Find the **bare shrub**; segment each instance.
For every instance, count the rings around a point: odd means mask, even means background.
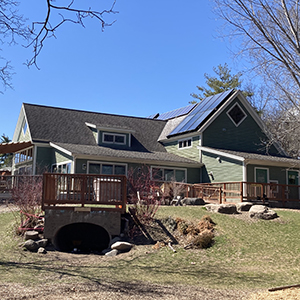
[[[128,194],[129,198],[128,200],[129,204],[132,204],[130,210],[139,221],[143,224],[148,224],[152,222],[158,209],[160,205],[160,197],[159,188],[156,182],[152,179],[151,175],[150,168],[146,166],[142,168],[134,169],[129,169],[127,178],[128,186]]]
[[[204,249],[212,246],[214,239],[214,226],[216,225],[209,216],[203,216],[200,221],[196,224],[184,220],[179,218],[176,219],[177,224],[177,228],[180,234],[185,235],[187,239],[188,243],[184,248],[187,249],[191,248]]]
[[[195,236],[192,242],[194,248],[203,249],[205,249],[211,247],[213,243],[214,237],[214,233],[210,230],[206,229],[198,235]]]
[[[42,211],[41,205],[42,199],[42,190],[43,180],[42,176],[17,176],[14,178],[15,182],[13,183],[12,196],[13,200],[15,204],[19,209],[20,213],[19,216],[20,220],[20,226],[18,230],[20,234],[25,230],[32,228],[39,223],[40,215]]]
[[[165,200],[172,201],[170,200],[176,199],[179,195],[180,197],[184,196],[185,190],[185,184],[182,182],[176,182],[175,178],[173,177],[171,181],[163,184],[162,194],[162,198]]]

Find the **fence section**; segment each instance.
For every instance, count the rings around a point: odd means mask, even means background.
[[[288,185],[272,183],[235,182],[226,182],[224,183],[212,183],[194,184],[189,186],[189,195],[185,194],[184,196],[188,196],[193,195],[194,197],[198,197],[208,202],[227,203],[233,203],[246,201],[266,204],[271,203],[279,203],[284,207],[287,203],[291,206],[300,205],[300,186],[296,185]]]
[[[126,208],[127,195],[126,184],[126,176],[122,175],[104,175],[70,174],[46,173],[43,176],[43,210],[47,207],[55,209],[64,206],[66,209],[75,207],[90,208],[94,210],[99,210],[118,211],[125,212]]]

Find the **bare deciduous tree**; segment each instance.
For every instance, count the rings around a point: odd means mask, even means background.
[[[46,39],[50,37],[55,37],[56,30],[59,28],[65,23],[69,22],[70,23],[78,24],[84,27],[84,21],[88,18],[92,18],[98,22],[102,30],[107,26],[111,26],[113,22],[105,22],[105,15],[118,13],[114,10],[115,2],[113,0],[111,7],[102,11],[89,7],[89,1],[82,7],[78,8],[74,0],[65,1],[66,5],[56,5],[55,0],[43,0],[46,5],[46,14],[41,17],[41,21],[36,21],[28,20],[19,12],[18,7],[20,3],[19,1],[11,0],[0,0],[0,44],[16,44],[22,41],[25,43],[24,47],[32,48],[34,54],[27,61],[27,67],[34,65],[37,67],[37,58],[44,46]],[[0,66],[0,80],[5,88],[7,87],[11,87],[11,78],[13,73],[11,63],[3,57],[0,57],[4,62],[2,66]]]
[[[280,135],[276,134],[286,151],[295,156],[294,145],[284,143],[288,140],[290,134],[297,128],[290,123],[294,120],[299,120],[300,108],[299,109],[300,99],[300,17],[300,1],[296,0],[213,0],[215,1],[218,14],[230,25],[231,33],[230,35],[241,39],[240,48],[237,52],[254,64],[254,71],[264,79],[264,85],[269,87],[272,92],[272,98],[277,101],[276,110],[275,115],[273,106],[269,110],[272,112],[271,117],[277,117],[273,119],[269,119],[270,129],[274,134],[274,123],[282,122],[277,126],[277,130],[281,130]]]

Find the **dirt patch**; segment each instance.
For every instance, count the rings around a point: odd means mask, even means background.
[[[300,299],[300,288],[288,288],[290,289],[286,289],[272,292],[266,292],[254,294],[253,294],[246,300],[277,300],[281,299],[288,300],[296,300]]]

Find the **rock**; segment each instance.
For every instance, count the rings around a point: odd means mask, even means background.
[[[247,211],[251,210],[250,209],[253,205],[253,203],[249,202],[243,202],[239,203],[236,203],[236,207],[238,212]]]
[[[201,198],[185,198],[181,200],[181,203],[184,205],[204,205],[205,203],[205,201]]]
[[[46,248],[40,247],[39,246],[37,253],[40,254],[45,254],[48,252],[44,249]]]
[[[42,247],[45,248],[46,247],[48,243],[48,239],[43,239],[36,241],[36,242],[38,246],[38,247]]]
[[[204,206],[208,211],[220,213],[225,214],[236,214],[237,212],[237,210],[236,205],[232,204],[208,204]]]
[[[274,211],[263,205],[253,205],[249,211],[249,214],[251,218],[255,218],[267,220],[273,219],[278,217],[277,213]]]
[[[26,231],[24,235],[25,240],[37,240],[39,237],[39,232],[37,231],[32,230],[30,231]]]
[[[42,224],[38,224],[40,225],[36,225],[34,228],[35,231],[42,232],[44,229],[44,225]]]
[[[39,247],[35,241],[33,240],[28,240],[23,244],[23,248],[24,246],[27,250],[32,251],[36,251]]]
[[[111,245],[111,249],[115,250],[124,251],[128,251],[134,246],[131,243],[119,241],[120,242],[117,242]]]
[[[207,204],[203,206],[205,207],[207,211],[213,212],[217,212],[219,207],[219,205],[215,204]]]
[[[218,209],[217,211],[218,213],[227,214],[237,214],[237,209],[236,205],[232,204],[220,204]]]
[[[170,205],[175,206],[179,206],[180,205],[181,207],[182,204],[180,199],[173,199],[170,204]]]
[[[116,249],[114,249],[104,254],[107,256],[110,256],[111,257],[115,256],[120,252]]]

